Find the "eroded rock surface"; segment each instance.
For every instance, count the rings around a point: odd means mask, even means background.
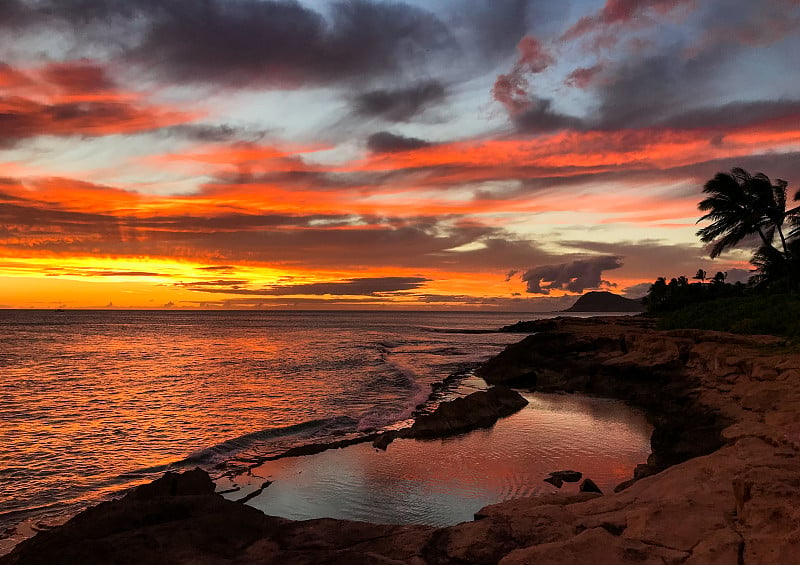
[[[639,478],[616,494],[558,494],[513,500],[488,506],[476,513],[476,520],[446,528],[378,525],[331,520],[296,522],[265,516],[254,509],[211,494],[172,494],[171,482],[158,496],[142,499],[132,496],[87,510],[62,527],[38,535],[23,543],[0,563],[191,563],[224,564],[276,563],[459,564],[561,564],[565,563],[722,565],[800,563],[800,355],[789,350],[776,338],[735,336],[713,332],[686,331],[658,332],[634,321],[560,319],[552,327],[511,347],[484,367],[483,373],[489,381],[525,383],[546,390],[584,391],[620,397],[648,408],[656,419],[652,460],[636,471]]]

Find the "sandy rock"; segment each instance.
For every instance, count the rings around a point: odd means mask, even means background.
[[[583,532],[569,540],[538,545],[513,551],[500,561],[500,565],[562,565],[568,563],[580,563],[609,565],[624,564],[655,565],[676,565],[683,562],[688,557],[687,553],[657,546],[651,546],[644,543],[615,536],[602,528],[595,528]]]

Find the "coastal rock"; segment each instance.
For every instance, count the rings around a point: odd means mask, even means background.
[[[179,474],[174,472],[168,471],[161,477],[150,483],[140,485],[127,494],[126,498],[141,500],[149,500],[164,497],[201,495],[214,493],[216,486],[205,471],[197,468]]]
[[[500,417],[507,416],[516,412],[528,404],[528,401],[517,392],[505,386],[496,386],[484,391],[478,391],[464,397],[440,404],[433,413],[418,417],[411,428],[402,432],[402,437],[413,438],[423,438],[440,437],[464,432],[473,429],[492,426]]]
[[[705,332],[659,332],[630,321],[560,319],[552,330],[540,332],[511,347],[481,369],[489,381],[501,382],[535,372],[538,385],[548,390],[568,389],[615,396],[648,409],[654,421],[653,454],[625,489],[611,494],[554,494],[506,501],[479,509],[473,521],[445,528],[369,524],[325,519],[295,522],[270,516],[207,491],[209,482],[196,471],[186,487],[180,476],[171,475],[151,488],[84,511],[64,525],[35,535],[0,560],[0,565],[81,563],[90,564],[168,563],[249,564],[269,562],[288,564],[356,563],[428,565],[450,563],[552,564],[575,563],[706,565],[800,563],[800,386],[800,353],[774,340]]]
[[[545,320],[520,321],[513,324],[501,327],[499,331],[506,333],[535,333],[554,329],[556,326],[556,322],[551,319],[543,319]]]
[[[565,482],[577,482],[582,478],[582,473],[577,471],[569,470],[559,471],[551,472],[549,476],[557,478]]]
[[[555,476],[550,476],[542,480],[558,488],[562,487],[564,481],[560,478]]]
[[[391,430],[377,435],[372,442],[373,447],[384,451],[396,438],[429,439],[457,434],[480,428],[490,427],[500,418],[513,414],[528,404],[527,400],[519,393],[505,386],[496,386],[487,390],[474,392],[465,397],[443,402],[430,414],[418,416],[410,428],[399,430]]]
[[[398,433],[394,431],[388,431],[380,434],[372,443],[373,447],[377,449],[385,451],[392,442],[398,437]]]
[[[590,479],[586,478],[581,484],[578,491],[582,492],[597,493],[602,494],[602,490],[598,487],[596,483]]]

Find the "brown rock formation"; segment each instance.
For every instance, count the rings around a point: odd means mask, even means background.
[[[429,439],[449,436],[480,428],[490,427],[500,418],[515,413],[528,404],[527,400],[517,392],[505,386],[495,386],[487,390],[474,392],[465,397],[442,403],[430,414],[419,416],[410,428],[382,433],[373,442],[374,447],[385,450],[395,438]]]
[[[529,403],[517,392],[505,386],[495,386],[485,391],[477,391],[463,398],[457,398],[451,401],[440,404],[432,414],[419,416],[404,437],[416,438],[437,437],[459,433],[473,429],[491,426],[501,417],[513,414]]]
[[[549,495],[494,504],[477,512],[475,521],[446,528],[376,525],[332,520],[290,521],[265,516],[254,509],[206,493],[140,499],[134,495],[87,510],[60,528],[38,534],[1,560],[2,565],[28,563],[281,563],[538,564],[586,563],[706,565],[800,563],[800,354],[788,351],[778,339],[691,331],[657,332],[628,322],[559,320],[553,329],[525,339],[485,366],[482,373],[491,381],[526,381],[547,390],[577,390],[619,396],[649,408],[656,419],[653,460],[626,489],[614,494]]]

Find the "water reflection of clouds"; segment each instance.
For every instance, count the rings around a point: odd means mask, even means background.
[[[264,493],[249,503],[267,513],[297,519],[324,517],[402,523],[452,524],[467,520],[482,506],[507,499],[549,492],[554,489],[541,481],[552,471],[569,468],[581,471],[606,491],[632,476],[633,467],[647,459],[651,429],[644,414],[617,401],[569,395],[549,395],[529,394],[530,406],[518,413],[500,421],[492,428],[450,438],[424,441],[398,440],[391,444],[386,452],[377,452],[368,444],[361,444],[344,449],[327,451],[313,456],[272,461],[255,470],[257,475],[266,476],[275,481]],[[565,484],[562,490],[577,491],[577,484]]]

